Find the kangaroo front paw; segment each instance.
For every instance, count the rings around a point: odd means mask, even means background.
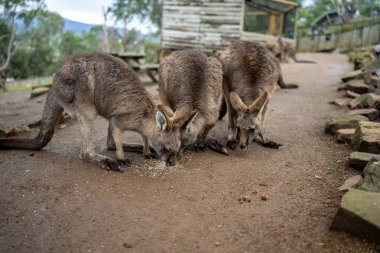
[[[277,143],[273,141],[268,140],[262,144],[264,145],[262,146],[274,149],[278,149],[281,145],[282,147],[282,144]]]
[[[237,147],[238,143],[236,140],[228,140],[226,145],[229,149],[233,150]]]

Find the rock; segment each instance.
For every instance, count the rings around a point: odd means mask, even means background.
[[[376,154],[380,154],[380,123],[367,121],[368,122],[362,121],[360,121],[357,127],[352,140],[352,143],[356,151],[366,152]]]
[[[337,90],[339,91],[343,90],[347,90],[347,83],[343,83],[341,84],[340,84]]]
[[[366,84],[365,84],[363,80],[351,80],[347,85],[347,89],[355,93],[359,94],[363,94],[372,92],[374,89],[374,88]]]
[[[339,209],[335,216],[331,225],[332,229],[348,232],[355,236],[375,242],[380,242],[380,193],[369,192],[355,189],[349,189],[348,193],[344,195]]]
[[[360,96],[352,100],[349,105],[351,109],[358,109],[362,108],[375,107],[378,102],[380,102],[380,96],[373,93],[368,93],[366,94],[360,95]]]
[[[263,195],[262,194],[260,198],[262,199],[260,200],[266,201],[268,199],[267,196]]]
[[[13,128],[9,126],[2,124],[0,124],[0,137],[5,137],[7,136],[12,132]]]
[[[335,135],[338,142],[345,143],[350,143],[354,134],[355,130],[355,128],[351,128],[347,129],[339,129],[336,133]]]
[[[365,116],[371,121],[375,121],[379,116],[379,111],[377,109],[373,108],[368,108],[366,109],[361,109],[351,110],[349,113],[349,115],[353,116],[357,115],[361,115]]]
[[[355,151],[350,154],[349,161],[349,165],[354,168],[359,170],[363,170],[371,159],[375,159],[380,160],[380,155],[362,152]]]
[[[355,98],[360,96],[360,94],[354,92],[349,90],[346,90],[346,94],[348,98]]]
[[[339,129],[344,129],[355,128],[358,126],[358,122],[361,121],[368,121],[368,118],[364,116],[360,115],[353,116],[347,115],[336,115],[331,117],[330,117],[326,124],[325,129],[325,133],[331,134],[335,134]]]
[[[363,182],[363,177],[360,175],[356,175],[352,177],[351,177],[345,181],[341,187],[340,186],[339,191],[344,191],[349,189],[350,188],[354,188],[362,184]]]
[[[374,76],[373,75],[370,79],[369,84],[370,85],[376,88],[380,88],[380,77]]]
[[[375,159],[372,159],[367,165],[363,171],[364,176],[364,180],[363,184],[358,188],[367,191],[380,193],[380,162]],[[380,217],[380,212],[379,215]]]
[[[48,87],[37,87],[39,88],[35,88],[31,93],[30,97],[33,98],[37,97],[44,94],[48,92],[50,88]]]
[[[366,64],[366,66],[362,69],[366,72],[370,73],[377,74],[380,69],[380,57],[379,57]]]
[[[352,100],[351,98],[339,98],[341,99],[337,99],[331,102],[331,104],[333,104],[339,106],[348,106]]]
[[[362,72],[361,70],[357,70],[355,71],[347,72],[342,78],[341,80],[344,82],[347,82],[351,80],[355,80],[360,79],[365,80],[370,78],[370,73],[366,72]]]

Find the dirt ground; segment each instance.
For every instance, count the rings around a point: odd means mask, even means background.
[[[79,125],[75,124],[57,130],[52,140],[43,151],[21,151],[0,151],[0,252],[341,252],[378,252],[380,247],[339,232],[329,230],[329,226],[341,200],[342,194],[337,189],[348,177],[358,173],[346,165],[350,150],[348,146],[335,143],[334,139],[324,134],[324,127],[327,117],[342,110],[327,103],[340,96],[336,90],[341,75],[352,68],[344,56],[331,54],[300,54],[299,58],[317,61],[317,65],[289,63],[283,66],[285,81],[299,83],[299,90],[277,90],[270,104],[266,131],[267,137],[285,145],[278,150],[267,149],[255,144],[246,152],[236,150],[227,157],[210,151],[202,153],[186,152],[179,166],[166,168],[156,161],[148,161],[138,154],[126,154],[135,164],[124,173],[108,172],[79,159],[80,142]],[[0,124],[18,125],[37,121],[41,116],[44,98],[29,99],[29,92],[0,95]],[[104,119],[97,119],[95,141],[100,153],[115,155],[105,150],[107,123]],[[219,123],[212,133],[225,141],[227,133],[227,117]],[[123,140],[127,142],[142,142],[136,133],[126,133]],[[240,197],[246,197],[249,201],[239,203]],[[149,89],[155,91],[154,86]]]

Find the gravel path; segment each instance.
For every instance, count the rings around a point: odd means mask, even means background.
[[[246,152],[234,151],[228,157],[211,152],[199,153],[186,153],[179,166],[167,169],[155,161],[143,160],[142,155],[127,154],[134,162],[134,166],[124,174],[104,171],[79,159],[80,137],[78,123],[58,130],[46,149],[30,156],[31,151],[0,151],[0,252],[250,252],[376,252],[376,246],[354,238],[346,234],[328,230],[342,195],[337,189],[348,177],[357,173],[345,165],[350,151],[347,146],[336,144],[332,138],[323,133],[324,125],[328,116],[337,113],[339,109],[327,103],[340,96],[336,90],[341,74],[351,69],[344,56],[331,54],[301,54],[298,58],[315,60],[319,64],[299,64],[291,63],[283,66],[285,82],[297,82],[301,87],[297,90],[277,90],[270,105],[266,131],[267,137],[285,145],[278,150],[267,149],[255,144]],[[0,124],[15,125],[29,123],[40,118],[44,98],[28,99],[29,92],[0,95]],[[104,153],[107,124],[102,118],[97,121],[96,144],[99,151]],[[227,116],[211,133],[224,140],[227,132]],[[140,137],[132,132],[124,135],[125,141],[140,142]]]

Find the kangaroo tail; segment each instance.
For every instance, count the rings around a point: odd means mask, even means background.
[[[291,58],[297,63],[305,63],[316,64],[316,62],[312,61],[303,60],[299,60],[294,56]]]
[[[59,103],[57,95],[55,90],[53,86],[48,93],[45,104],[43,112],[39,134],[33,139],[6,139],[0,140],[0,149],[24,149],[39,150],[46,146],[51,139],[53,135],[56,126],[58,122],[63,111],[63,107]]]
[[[277,84],[279,85],[281,89],[292,89],[300,87],[296,84],[285,84],[281,74],[280,73]]]

